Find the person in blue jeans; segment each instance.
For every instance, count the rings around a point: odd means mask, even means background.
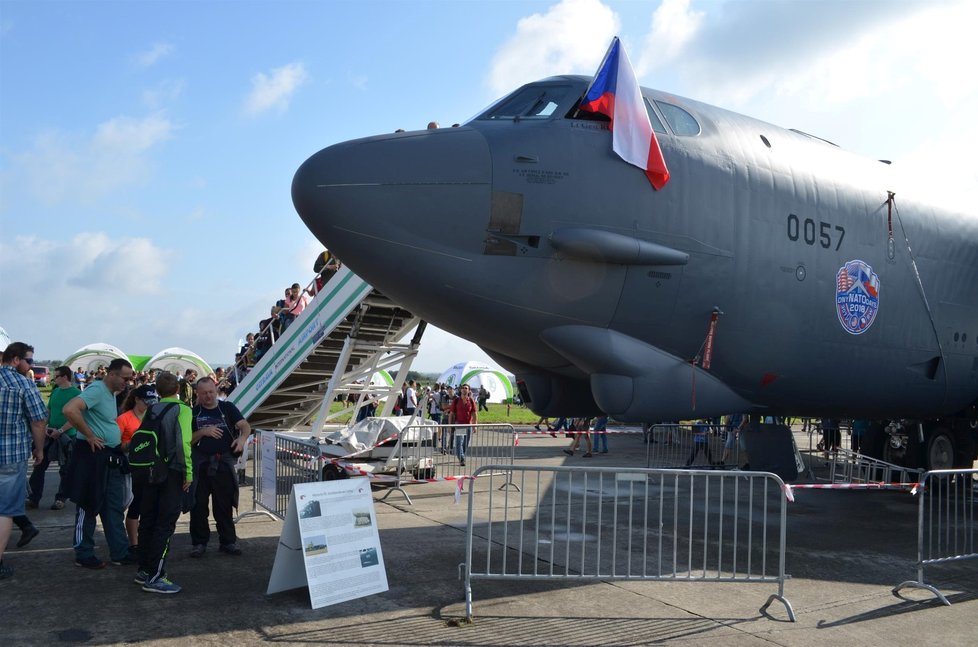
[[[597,453],[608,453],[607,433],[606,432],[608,420],[609,419],[607,415],[597,418],[594,424],[593,430],[595,433],[593,442],[594,446],[593,451]]]
[[[690,455],[685,465],[688,467],[692,465],[697,455],[701,451],[705,453],[708,463],[713,466],[713,461],[709,445],[709,427],[706,421],[699,420],[693,426],[693,443]]]

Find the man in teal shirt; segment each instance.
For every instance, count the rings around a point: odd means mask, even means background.
[[[29,481],[30,493],[27,505],[32,508],[37,508],[43,495],[46,471],[51,461],[56,457],[59,463],[59,486],[51,510],[63,509],[67,498],[66,491],[67,481],[66,477],[72,453],[76,431],[65,418],[62,411],[65,404],[75,397],[81,394],[80,390],[72,385],[72,373],[68,366],[60,366],[54,370],[54,381],[55,387],[50,394],[48,404],[49,416],[43,461],[34,467]]]
[[[112,564],[129,565],[138,563],[135,557],[129,555],[129,544],[124,525],[124,455],[121,448],[121,431],[116,423],[117,411],[115,394],[124,388],[133,375],[132,366],[126,359],[115,359],[109,365],[104,380],[96,381],[65,405],[62,411],[67,420],[77,431],[73,460],[73,478],[70,491],[71,498],[77,503],[74,534],[75,564],[92,570],[104,568],[105,564],[94,553],[95,515],[99,516],[109,548]]]

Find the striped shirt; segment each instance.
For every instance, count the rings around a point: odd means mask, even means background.
[[[32,437],[28,421],[47,420],[48,413],[40,394],[33,382],[19,373],[11,366],[1,366],[0,371],[0,466],[26,461],[31,455]]]

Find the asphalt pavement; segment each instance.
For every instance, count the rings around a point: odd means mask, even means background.
[[[801,490],[789,507],[785,594],[792,604],[798,620],[792,624],[777,603],[765,615],[758,611],[775,588],[771,583],[637,582],[554,583],[540,582],[474,582],[474,622],[465,623],[464,593],[458,567],[465,555],[466,496],[456,503],[454,481],[407,486],[413,505],[395,493],[381,502],[384,491],[373,492],[390,591],[313,611],[306,588],[265,596],[282,524],[262,516],[246,516],[237,525],[243,556],[229,556],[212,549],[201,559],[191,559],[187,514],[180,518],[172,543],[168,572],[184,591],[172,596],[149,594],[133,583],[134,567],[109,566],[92,572],[75,566],[70,541],[75,506],[59,511],[48,510],[58,478],[53,465],[41,508],[28,513],[42,533],[23,549],[12,547],[20,535],[16,528],[4,560],[16,569],[15,577],[0,583],[0,645],[12,647],[71,643],[93,645],[255,645],[271,643],[285,645],[644,645],[648,644],[825,646],[834,644],[883,645],[974,645],[978,640],[972,622],[978,610],[978,559],[927,568],[927,580],[942,590],[953,604],[943,607],[927,591],[913,590],[903,600],[890,593],[895,584],[916,577],[916,498],[907,492]],[[517,464],[644,467],[645,452],[640,434],[610,436],[610,452],[587,459],[563,455],[567,439],[536,435],[520,438]],[[251,509],[252,488],[241,490],[242,510]],[[109,557],[99,529],[96,551],[104,560]]]

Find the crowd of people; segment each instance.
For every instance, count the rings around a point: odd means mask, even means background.
[[[78,372],[61,365],[54,370],[54,387],[46,404],[30,378],[34,348],[22,342],[13,342],[3,352],[0,373],[0,581],[15,574],[4,558],[14,524],[22,531],[16,547],[24,547],[40,533],[26,513],[41,506],[48,465],[57,459],[61,478],[51,508],[60,511],[70,499],[75,505],[74,528],[63,539],[73,547],[75,564],[86,569],[103,569],[107,564],[96,555],[94,535],[97,516],[101,522],[112,565],[136,568],[134,580],[146,592],[177,594],[182,588],[169,579],[165,563],[178,517],[190,512],[190,557],[203,558],[211,537],[211,517],[217,530],[219,552],[234,556],[241,555],[232,516],[238,495],[238,463],[252,431],[236,407],[220,395],[229,385],[224,369],[200,378],[192,368],[179,376],[168,371],[134,372],[130,361],[116,358],[80,383]],[[145,482],[135,478],[137,463],[129,464],[129,457],[142,448],[132,438],[151,429],[158,440],[164,474],[157,480]],[[33,468],[28,479],[28,459],[33,457]]]
[[[258,331],[248,333],[244,342],[235,356],[235,363],[232,372],[236,382],[242,380],[274,343],[302,313],[310,302],[342,266],[341,261],[326,249],[316,257],[313,265],[314,279],[305,289],[297,282],[285,288],[283,298],[279,299],[271,306],[270,316],[258,322]]]

